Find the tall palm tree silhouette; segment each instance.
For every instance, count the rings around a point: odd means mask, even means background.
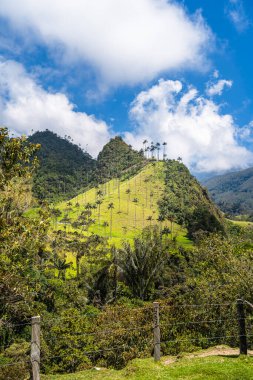
[[[165,160],[166,156],[166,150],[167,142],[163,142],[162,146],[163,144],[163,160]]]
[[[110,239],[112,236],[112,214],[114,207],[114,205],[112,201],[110,204],[109,202],[108,209],[109,211],[110,209]]]

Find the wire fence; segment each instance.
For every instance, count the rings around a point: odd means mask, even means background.
[[[253,336],[252,331],[253,319],[250,313],[246,316],[245,311],[245,305],[252,307],[250,303],[239,300],[239,302],[195,304],[155,304],[144,307],[131,308],[127,307],[111,307],[97,313],[93,313],[91,319],[89,313],[78,317],[74,315],[55,316],[54,318],[48,318],[33,317],[30,322],[18,323],[11,323],[11,321],[0,321],[0,326],[12,329],[30,327],[31,333],[31,344],[30,360],[25,356],[14,362],[0,362],[0,371],[9,367],[22,365],[33,370],[33,379],[37,380],[36,374],[49,363],[60,366],[62,362],[66,367],[70,362],[74,371],[85,356],[93,366],[99,361],[111,365],[122,366],[127,361],[135,357],[153,355],[155,360],[159,360],[162,354],[176,354],[182,351],[187,352],[199,348],[205,348],[215,344],[228,344],[233,347],[240,347],[240,353],[247,353],[247,347],[253,344]],[[14,340],[10,340],[0,346],[0,352],[4,353],[19,343]]]

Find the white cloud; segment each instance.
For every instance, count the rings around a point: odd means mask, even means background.
[[[243,32],[249,27],[250,23],[245,11],[243,1],[241,0],[229,0],[229,4],[226,9],[225,12],[230,20],[233,24],[239,33]]]
[[[219,71],[216,69],[213,73],[213,77],[217,79],[219,76]]]
[[[213,83],[208,85],[207,90],[206,88],[206,92],[209,96],[220,95],[221,95],[225,87],[227,87],[231,88],[233,83],[231,80],[226,80],[222,79],[224,80],[219,80],[217,83],[213,84]]]
[[[88,143],[88,152],[94,155],[98,153],[103,146],[110,139],[110,132],[108,127],[105,122],[98,120],[93,116],[85,113],[75,111],[75,107],[63,93],[51,93],[46,91],[31,78],[20,64],[12,61],[0,61],[0,117],[1,123],[8,127],[13,133],[18,135],[31,133],[32,128],[34,131],[48,129],[57,133],[61,136],[70,135],[76,144],[80,144],[84,149]]]
[[[27,35],[29,39],[38,39],[50,46],[60,46],[68,59],[80,60],[92,65],[107,84],[134,84],[154,78],[162,71],[188,69],[188,68],[202,70],[207,68],[206,53],[213,41],[213,36],[199,12],[190,16],[183,7],[173,0],[45,0],[41,1],[23,0],[1,0],[0,15],[11,21],[13,27]]]
[[[239,140],[243,141],[247,141],[248,144],[252,144],[253,142],[253,120],[246,125],[240,128],[237,132],[237,136]]]
[[[176,158],[181,155],[184,162],[194,170],[201,172],[218,171],[228,170],[232,168],[243,168],[253,163],[253,154],[244,147],[239,145],[236,138],[237,130],[231,115],[227,114],[222,114],[220,106],[209,99],[199,95],[196,89],[191,87],[183,91],[183,84],[179,81],[161,80],[155,85],[148,90],[140,92],[132,104],[130,112],[130,116],[136,128],[134,132],[127,132],[125,135],[127,142],[140,148],[144,139],[151,141],[167,142],[167,150],[168,158]]]

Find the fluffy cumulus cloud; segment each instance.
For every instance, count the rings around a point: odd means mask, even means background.
[[[215,83],[209,84],[206,91],[209,96],[220,95],[221,95],[225,87],[231,88],[233,83],[231,80],[226,80],[222,79]]]
[[[64,94],[47,92],[30,77],[24,69],[22,65],[12,61],[0,61],[0,113],[1,123],[8,127],[16,135],[27,134],[34,130],[44,130],[47,128],[57,133],[61,136],[67,135],[71,135],[75,143],[80,144],[85,148],[87,143],[89,153],[96,155],[110,137],[110,132],[108,127],[105,122],[98,120],[94,117],[82,112],[77,112],[74,106]]]
[[[222,113],[221,107],[210,98],[199,95],[197,90],[191,86],[185,89],[181,81],[161,80],[158,83],[146,91],[140,92],[133,102],[130,111],[130,115],[135,126],[135,132],[126,132],[125,137],[129,143],[135,146],[141,147],[143,140],[147,139],[154,142],[167,142],[167,152],[168,158],[176,158],[181,155],[184,162],[194,170],[199,172],[222,171],[228,170],[234,168],[243,168],[253,163],[253,154],[244,147],[239,144],[237,139],[238,131],[233,119],[231,115]]]
[[[7,18],[15,29],[25,34],[30,40],[37,39],[52,47],[60,46],[68,59],[80,60],[93,66],[107,84],[134,84],[153,78],[163,71],[186,68],[203,69],[206,63],[206,52],[213,39],[212,34],[199,12],[190,16],[183,7],[175,1],[165,0],[48,0],[39,1],[23,0],[1,0],[0,16]]]

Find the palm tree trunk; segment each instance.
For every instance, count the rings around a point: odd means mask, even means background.
[[[112,236],[112,210],[111,208],[110,222],[110,239]]]

